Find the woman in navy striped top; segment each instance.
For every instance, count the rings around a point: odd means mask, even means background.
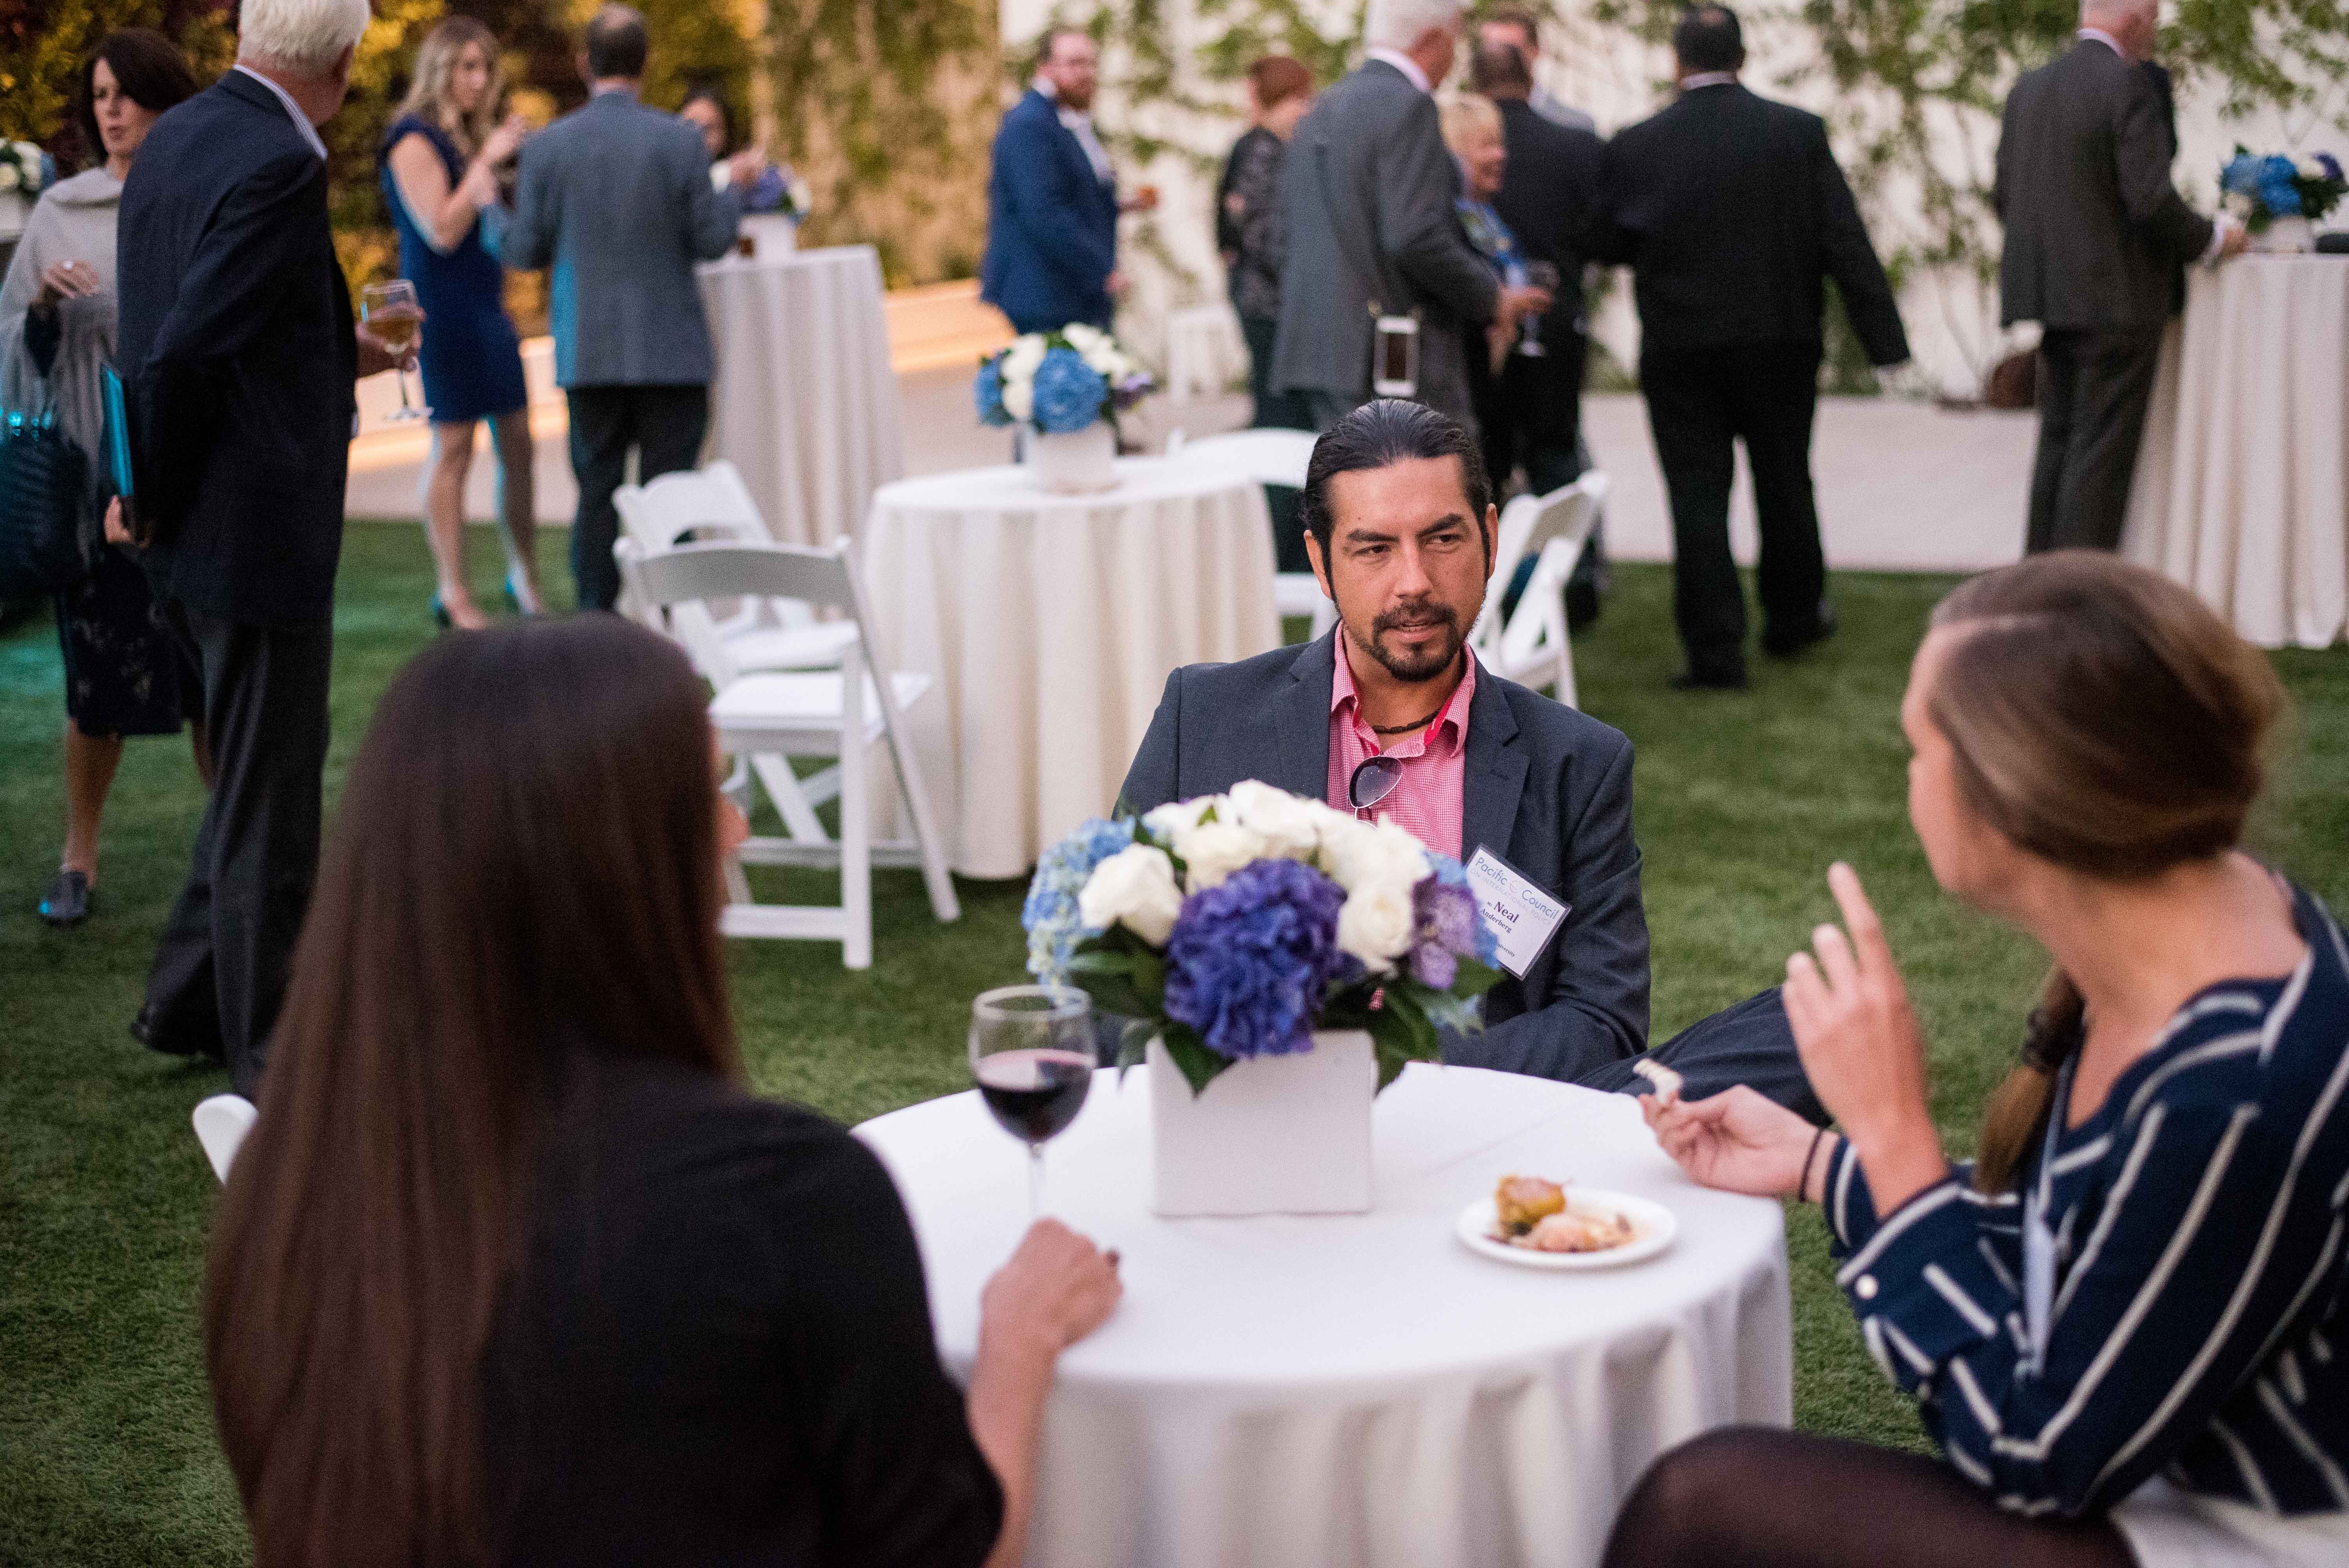
[[[2284,699],[2270,666],[2185,590],[2107,556],[2060,552],[1972,580],[1944,601],[1917,656],[1900,718],[1911,744],[1909,812],[1937,880],[1951,893],[2029,932],[2055,961],[2021,1066],[1993,1099],[1976,1162],[1947,1161],[1928,1109],[1922,1037],[1878,921],[1848,866],[1828,873],[1849,933],[1827,924],[1788,963],[1785,1005],[1811,1079],[1842,1131],[1826,1135],[1748,1090],[1646,1109],[1662,1144],[1699,1181],[1824,1202],[1848,1296],[1877,1362],[1914,1397],[1946,1463],[1820,1437],[1748,1429],[1713,1434],[1664,1457],[1624,1505],[1608,1564],[2044,1564],[2084,1568],[2349,1564],[2349,1293],[2344,1293],[2344,1212],[2349,1210],[2349,944],[2323,905],[2237,849]]]

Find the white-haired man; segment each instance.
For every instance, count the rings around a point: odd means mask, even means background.
[[[1288,234],[1272,377],[1275,389],[1303,394],[1317,429],[1326,430],[1372,395],[1374,345],[1393,337],[1377,325],[1381,317],[1416,322],[1417,365],[1381,349],[1381,390],[1413,397],[1475,429],[1466,370],[1467,330],[1547,308],[1550,295],[1540,290],[1501,287],[1489,263],[1469,244],[1454,213],[1462,177],[1443,139],[1431,91],[1452,69],[1464,23],[1462,0],[1371,0],[1366,20],[1367,60],[1321,97],[1296,129],[1285,167],[1281,198]]]
[[[198,661],[215,777],[185,887],[165,927],[133,1034],[156,1050],[225,1059],[238,1091],[254,1094],[316,870],[326,743],[331,598],[339,550],[356,377],[396,361],[357,330],[329,231],[326,150],[316,131],[343,104],[356,46],[369,22],[368,0],[243,0],[237,67],[157,120],[125,185],[119,221],[119,360],[130,404],[135,500],[109,515],[109,537],[140,549],[164,611]]]
[[[2036,395],[2041,424],[2029,505],[2026,549],[2117,548],[2166,321],[2175,305],[2178,268],[2197,257],[2214,262],[2243,249],[2243,231],[2230,221],[2203,219],[2188,206],[2170,181],[2175,145],[2166,91],[2147,68],[2158,29],[2157,0],[2087,0],[2073,49],[2017,80],[2004,106],[1992,200],[2007,229],[2001,269],[2002,319],[2042,324]]]

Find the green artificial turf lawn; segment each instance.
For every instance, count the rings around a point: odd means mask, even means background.
[[[194,1311],[212,1184],[186,1114],[224,1075],[140,1051],[125,1037],[156,931],[181,875],[201,798],[181,741],[150,738],[131,744],[109,812],[98,917],[78,932],[52,933],[32,913],[59,842],[60,674],[46,615],[0,639],[0,817],[11,824],[0,866],[0,1563],[233,1563],[245,1547],[233,1490],[212,1440]],[[1638,742],[1637,808],[1654,953],[1656,1038],[1772,983],[1812,924],[1832,914],[1822,872],[1837,856],[1857,865],[1878,902],[1933,1043],[1936,1109],[1954,1146],[1964,1146],[1986,1089],[2005,1066],[2038,971],[2028,944],[1940,896],[1904,820],[1904,748],[1894,719],[1910,652],[1945,579],[1839,574],[1832,587],[1844,628],[1834,641],[1792,664],[1759,659],[1748,695],[1673,694],[1665,683],[1678,666],[1664,570],[1621,566],[1603,618],[1576,647],[1584,702]],[[818,944],[732,943],[733,998],[752,1081],[761,1091],[806,1101],[847,1122],[968,1086],[961,1031],[972,994],[1020,977],[1019,884],[964,882],[961,923],[936,926],[912,872],[875,873],[875,965],[854,975]],[[413,524],[350,529],[337,612],[329,809],[378,691],[427,637],[428,558]],[[2301,707],[2300,742],[2259,843],[2338,909],[2349,903],[2349,651],[2277,656]],[[1917,1445],[1915,1416],[1868,1364],[1831,1276],[1816,1213],[1792,1211],[1798,1421],[1806,1429]],[[547,582],[565,583],[560,532],[546,537]],[[495,571],[477,541],[477,577]]]

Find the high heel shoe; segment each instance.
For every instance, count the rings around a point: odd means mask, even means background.
[[[517,581],[515,570],[510,566],[504,580],[504,592],[508,605],[518,614],[533,616],[544,614],[543,604],[533,608],[525,606]]]
[[[442,631],[450,630],[452,624],[451,618],[437,591],[430,598],[429,606],[430,614],[438,628]]]

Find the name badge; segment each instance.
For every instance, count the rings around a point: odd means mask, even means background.
[[[1467,881],[1485,924],[1496,937],[1500,964],[1509,974],[1521,979],[1570,911],[1570,906],[1554,898],[1481,846],[1465,867]]]

